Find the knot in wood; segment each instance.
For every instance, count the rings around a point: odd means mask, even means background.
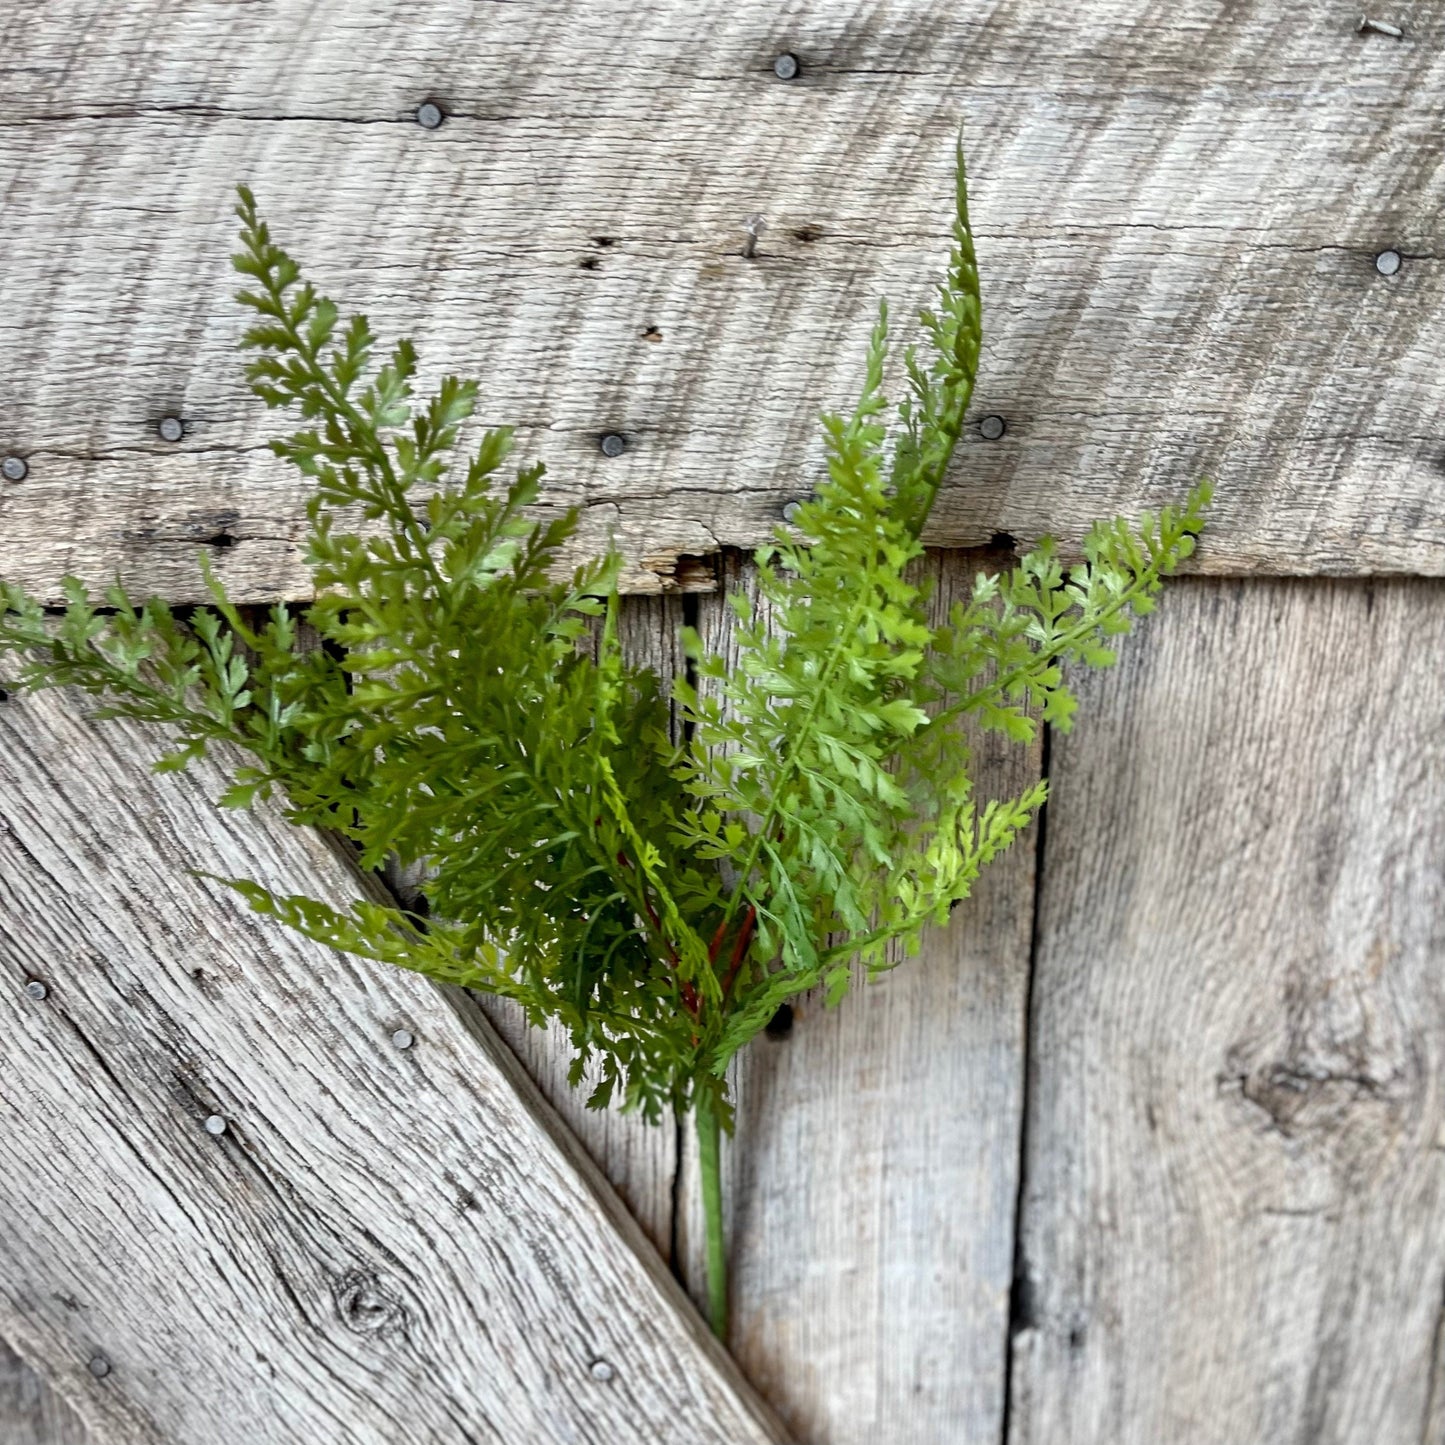
[[[1408,1059],[1395,1056],[1388,1044],[1369,1046],[1357,1039],[1313,1049],[1303,1044],[1288,1048],[1279,1056],[1250,1062],[1244,1045],[1231,1050],[1219,1084],[1222,1093],[1235,1093],[1255,1109],[1268,1129],[1287,1140],[1311,1139],[1319,1143],[1330,1141],[1356,1159],[1387,1143],[1393,1131],[1381,1128],[1382,1117],[1404,1111],[1419,1088]]]
[[[355,1334],[385,1337],[405,1333],[408,1321],[408,1312],[400,1301],[384,1289],[376,1275],[368,1271],[351,1270],[334,1283],[334,1294],[337,1310],[343,1324]]]

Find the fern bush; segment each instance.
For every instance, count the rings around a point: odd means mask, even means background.
[[[789,999],[820,986],[836,1002],[859,963],[876,973],[915,949],[1044,803],[1044,782],[1011,799],[975,798],[963,718],[1026,745],[1040,720],[1067,729],[1075,706],[1061,664],[1101,665],[1195,543],[1209,489],[1136,525],[1101,523],[1087,536],[1085,564],[1065,569],[1048,541],[1001,576],[979,575],[971,596],[935,627],[909,567],[965,419],[979,358],[981,307],[960,152],[952,253],[935,309],[922,312],[923,354],[906,352],[907,389],[890,449],[882,384],[887,346],[886,306],[871,335],[861,398],[849,415],[824,415],[828,476],[757,557],[767,626],[736,596],[738,665],[731,669],[691,632],[685,642],[697,678],[665,693],[654,673],[628,664],[618,644],[615,554],[557,581],[558,557],[578,519],[530,520],[544,469],[525,465],[502,480],[513,442],[507,429],[488,430],[462,466],[450,457],[478,384],[448,376],[430,398],[413,395],[414,349],[405,339],[381,360],[368,322],[315,293],[240,189],[242,304],[250,310],[248,381],[267,406],[298,413],[301,427],[271,445],[315,483],[307,509],[315,598],[303,616],[328,646],[306,649],[285,606],[248,619],[207,571],[213,603],[182,618],[158,598],[138,604],[117,584],[97,604],[73,578],[58,622],[15,586],[0,585],[0,649],[16,654],[21,687],[76,686],[104,697],[103,711],[166,724],[177,740],[159,768],[181,768],[219,742],[246,755],[223,804],[273,798],[293,823],[333,829],[351,839],[368,869],[394,858],[427,865],[427,918],[404,908],[275,895],[248,879],[226,880],[257,910],[331,947],[516,1000],[533,1024],[561,1023],[576,1049],[571,1081],[597,1077],[589,1103],[638,1109],[649,1119],[692,1110],[699,1130],[713,1327],[727,1328],[717,1147],[729,1120],[726,1067]],[[671,738],[670,700],[681,710],[684,741]]]

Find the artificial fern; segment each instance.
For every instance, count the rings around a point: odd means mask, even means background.
[[[258,315],[244,337],[251,387],[270,407],[296,409],[305,425],[272,446],[316,483],[308,507],[315,598],[303,616],[326,646],[305,648],[285,607],[249,621],[207,571],[213,602],[182,619],[158,599],[137,607],[118,584],[98,607],[72,578],[58,624],[15,586],[0,589],[0,648],[21,656],[20,686],[76,685],[106,698],[104,711],[169,724],[178,742],[158,767],[180,768],[220,742],[249,754],[222,802],[233,807],[274,795],[292,822],[339,830],[373,869],[391,858],[428,865],[427,912],[272,895],[254,882],[227,879],[255,908],[332,947],[517,1000],[533,1023],[560,1022],[575,1047],[574,1084],[594,1065],[594,1107],[616,1099],[652,1119],[691,1108],[698,1118],[709,1243],[709,1295],[714,1328],[726,1329],[717,1136],[728,1120],[726,1065],[791,997],[822,984],[830,1001],[846,993],[855,963],[888,969],[954,906],[1045,801],[1043,782],[1014,799],[975,801],[961,716],[1026,743],[1040,720],[1067,729],[1075,706],[1059,665],[1112,663],[1111,639],[1151,607],[1162,577],[1191,552],[1209,490],[1138,525],[1098,524],[1085,542],[1086,565],[1065,570],[1047,542],[1004,575],[979,575],[971,597],[935,628],[910,564],[965,419],[980,353],[980,302],[960,153],[953,252],[936,311],[924,311],[925,360],[907,352],[908,393],[890,454],[885,419],[886,307],[871,335],[862,397],[850,416],[825,415],[829,475],[758,557],[759,609],[737,596],[736,668],[686,637],[697,680],[674,685],[686,741],[674,743],[658,678],[624,661],[618,639],[615,554],[556,581],[557,557],[578,519],[529,520],[544,469],[533,464],[500,485],[512,434],[491,429],[458,475],[448,461],[478,384],[447,377],[429,400],[413,398],[414,349],[404,340],[378,366],[371,329],[305,284],[241,188],[243,303]]]

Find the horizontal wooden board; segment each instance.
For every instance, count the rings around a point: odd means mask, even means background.
[[[1242,1441],[1440,1442],[1445,1425],[1441,1386],[1445,1275],[1445,876],[1445,745],[1441,729],[1440,659],[1445,656],[1445,586],[1405,581],[1367,585],[1314,582],[1181,585],[1118,669],[1083,686],[1077,732],[1056,742],[1043,866],[1010,1442],[1014,1445],[1233,1445]]]
[[[938,544],[976,546],[1001,533],[1024,544],[1051,530],[1074,544],[1092,517],[1172,500],[1203,472],[1217,476],[1221,498],[1200,566],[1219,573],[1445,573],[1445,390],[1436,341],[1445,320],[1445,182],[1438,98],[1445,86],[1445,11],[1409,6],[1403,39],[1356,31],[1357,12],[1295,0],[1176,0],[1172,3],[896,0],[882,6],[642,3],[469,5],[400,6],[395,0],[183,0],[17,0],[0,16],[0,180],[7,244],[0,284],[0,450],[29,459],[24,482],[0,482],[0,571],[50,597],[65,569],[183,598],[197,595],[200,548],[243,599],[305,596],[300,481],[262,447],[276,421],[244,392],[234,345],[242,320],[230,303],[231,183],[245,177],[316,279],[388,334],[415,334],[430,378],[449,368],[484,376],[482,421],[518,425],[521,450],[552,468],[548,505],[581,504],[580,552],[617,540],[636,590],[707,584],[680,556],[757,543],[822,469],[816,411],[850,402],[879,294],[903,316],[927,298],[946,252],[953,136],[967,123],[988,332],[974,417],[1002,415],[1009,431],[992,443],[971,426],[930,528]],[[429,96],[449,113],[435,132],[412,119]],[[185,419],[181,442],[161,442],[155,425],[167,413]],[[1405,258],[1397,275],[1379,275],[1372,257],[1391,246]],[[780,51],[796,53],[801,73],[784,82],[771,69]],[[740,254],[752,215],[767,221],[753,259]],[[599,452],[608,431],[627,439],[621,457]]]
[[[125,723],[86,724],[69,701],[50,695],[0,705],[0,1012],[7,1040],[0,1104],[0,1328],[75,1406],[99,1441],[267,1445],[342,1438],[355,1442],[768,1441],[782,1438],[637,1227],[470,1001],[405,973],[348,960],[248,914],[230,892],[187,874],[189,867],[256,878],[274,888],[345,899],[363,882],[322,837],[288,827],[269,811],[228,815],[212,806],[220,769],[160,780],[147,772],[156,737]]]

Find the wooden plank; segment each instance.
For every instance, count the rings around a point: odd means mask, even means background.
[[[913,0],[875,6],[604,0],[579,24],[572,4],[401,6],[397,0],[278,0],[262,9],[198,0],[17,0],[0,16],[0,176],[8,246],[0,286],[0,449],[29,457],[26,481],[0,484],[0,571],[50,596],[64,569],[193,597],[202,545],[239,597],[303,596],[300,480],[261,447],[275,421],[243,392],[234,344],[242,319],[229,304],[230,184],[245,176],[317,279],[390,333],[415,332],[427,367],[482,373],[485,421],[517,423],[522,448],[553,468],[549,501],[584,503],[583,551],[616,536],[638,590],[679,585],[678,556],[755,543],[820,473],[816,410],[850,401],[879,294],[903,316],[927,297],[945,256],[953,134],[967,122],[989,331],[975,414],[1007,418],[1001,442],[969,433],[929,533],[942,546],[1079,533],[1091,517],[1178,497],[1201,472],[1218,475],[1221,494],[1203,567],[1219,572],[1445,573],[1439,335],[1445,315],[1445,185],[1438,97],[1445,92],[1445,10],[1410,6],[1403,40],[1356,31],[1357,12],[1300,0],[1173,0],[1169,5]],[[435,132],[411,119],[429,95],[451,114]],[[740,255],[746,217],[768,220],[755,259]],[[159,441],[156,419],[174,411],[187,425],[180,444]],[[1392,245],[1405,257],[1398,275],[1378,275],[1372,257]],[[802,63],[792,82],[771,72],[783,49]],[[622,457],[599,454],[607,431],[628,438]]]
[[[1243,1441],[1437,1441],[1445,1264],[1445,1002],[1440,965],[1445,943],[1445,747],[1440,726],[1440,658],[1445,655],[1445,589],[1427,582],[1179,584],[1141,646],[1083,688],[1078,732],[1054,745],[1035,984],[1020,1316],[1014,1354],[1011,1442],[1199,1445]]]
[[[0,1340],[0,1439],[7,1445],[95,1445],[73,1412],[4,1342]],[[106,1445],[126,1445],[123,1441],[113,1438]]]
[[[736,1064],[737,1130],[723,1148],[735,1355],[799,1438],[828,1445],[863,1445],[884,1440],[927,1445],[1000,1440],[1024,1074],[1025,1005],[1033,892],[1033,836],[1029,835],[988,871],[949,929],[930,934],[921,956],[827,1011],[817,995],[803,1000],[785,1037],[760,1037]],[[1038,750],[982,744],[975,774],[982,798],[1017,793],[1039,777]],[[695,1298],[704,1298],[701,1215],[697,1205],[696,1150],[690,1147],[682,1194],[680,1257]],[[978,558],[932,556],[942,605],[972,581]],[[730,611],[705,597],[701,616],[712,646],[727,645]]]
[[[397,971],[358,964],[253,918],[218,887],[186,875],[192,866],[337,898],[355,893],[360,880],[324,838],[289,828],[268,812],[228,816],[211,806],[220,771],[158,780],[144,766],[158,745],[148,732],[115,721],[93,727],[50,695],[0,707],[0,946],[10,984],[0,996],[9,1065],[0,1078],[0,1327],[73,1403],[99,1439],[110,1441],[418,1441],[760,1441],[781,1438],[631,1219],[469,1000]],[[42,979],[50,992],[38,1001],[22,985]],[[211,1114],[227,1122],[219,1138],[202,1127]],[[392,1043],[398,1027],[415,1035],[410,1049]],[[110,1363],[103,1379],[87,1366],[97,1355]]]

